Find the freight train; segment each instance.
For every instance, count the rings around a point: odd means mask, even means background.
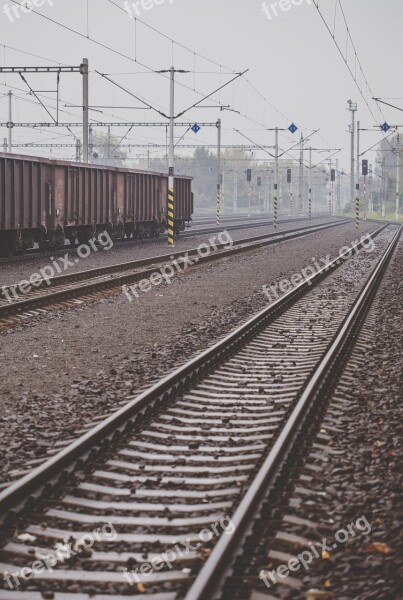
[[[42,249],[62,246],[67,239],[71,244],[87,242],[102,231],[107,231],[113,239],[132,239],[158,236],[165,231],[167,222],[168,177],[166,174],[91,164],[77,163],[11,154],[0,153],[0,255],[8,255],[23,251],[37,244]],[[175,203],[174,226],[177,235],[192,218],[193,208],[192,177],[175,177]]]

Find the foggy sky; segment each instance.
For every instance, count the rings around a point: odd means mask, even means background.
[[[340,155],[340,166],[349,171],[348,98],[358,103],[361,126],[371,128],[375,124],[315,7],[306,0],[270,19],[263,13],[261,0],[159,0],[159,4],[143,0],[154,5],[148,11],[139,4],[140,18],[187,47],[235,71],[249,70],[246,77],[282,114],[278,113],[241,79],[203,103],[211,107],[219,101],[248,117],[215,108],[194,109],[184,115],[180,120],[194,122],[223,120],[223,143],[248,143],[233,129],[238,129],[259,144],[273,145],[274,133],[263,128],[286,127],[293,121],[299,126],[298,134],[280,134],[281,145],[284,150],[298,139],[299,134],[307,135],[316,128],[321,130],[311,141],[315,147],[345,148]],[[138,65],[134,58],[154,70],[169,69],[172,61],[176,68],[199,72],[177,75],[178,81],[192,89],[176,86],[176,113],[188,107],[232,77],[227,69],[203,60],[138,24],[135,56],[134,21],[106,0],[89,0],[88,32],[91,37],[132,58],[123,58],[32,13],[22,13],[11,22],[3,11],[4,5],[13,6],[13,1],[0,0],[0,66],[22,66],[51,65],[50,60],[69,65],[79,65],[84,57],[88,57],[91,71],[90,104],[115,107],[143,106],[140,102],[102,79],[94,70],[110,74],[111,78],[165,113],[169,111],[169,80]],[[401,0],[344,0],[343,4],[355,45],[374,95],[403,107],[402,78],[399,71],[403,54],[403,4]],[[50,117],[36,102],[19,76],[0,74],[0,122],[8,121],[7,91],[12,88],[17,97],[13,104],[13,121],[50,121]],[[35,10],[87,36],[87,0],[46,0],[44,6]],[[60,120],[81,121],[80,108],[64,107],[66,103],[81,105],[81,76],[68,74],[61,77],[61,109]],[[103,113],[91,111],[91,118],[106,121],[165,121],[153,110],[131,110],[123,108],[105,108]],[[69,143],[74,141],[67,129],[51,129],[43,132],[26,129],[13,129],[14,142],[26,141]],[[134,143],[165,143],[165,129],[134,128],[125,140]],[[28,82],[35,90],[46,90],[44,102],[54,106],[55,76],[27,75]],[[182,143],[215,143],[216,130],[204,127],[198,134],[186,133]],[[403,123],[399,112],[385,106],[378,122],[384,118],[393,125]],[[362,135],[362,149],[372,145],[383,137],[378,133],[367,132]],[[322,1],[327,18],[333,22],[334,1]],[[52,153],[56,156],[74,156],[74,148]],[[6,45],[41,56],[43,60],[11,50]],[[48,155],[47,149],[35,149],[26,153]],[[342,33],[341,20],[336,21],[336,37]],[[128,130],[120,128],[112,132],[121,138]],[[7,136],[7,130],[1,127],[0,140]],[[185,131],[176,128],[176,136],[181,137]],[[144,155],[144,151],[136,150],[131,153]],[[114,0],[122,8],[124,0]],[[160,149],[154,156],[163,155]]]

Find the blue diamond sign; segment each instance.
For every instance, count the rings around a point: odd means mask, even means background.
[[[196,134],[200,131],[201,128],[200,127],[196,122],[192,127],[192,131]]]
[[[293,135],[298,129],[298,128],[293,122],[288,128],[288,129]]]
[[[386,122],[380,126],[382,130],[386,133],[390,128],[389,124]]]

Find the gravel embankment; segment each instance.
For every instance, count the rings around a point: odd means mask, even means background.
[[[179,364],[238,325],[267,303],[267,299],[262,292],[262,285],[269,285],[298,272],[312,262],[312,257],[336,256],[342,246],[351,244],[357,237],[353,224],[342,227],[197,268],[177,277],[172,284],[158,287],[130,303],[122,294],[68,311],[55,312],[43,318],[34,319],[17,330],[10,331],[0,336],[0,359],[2,366],[0,389],[2,407],[0,421],[0,450],[4,458],[1,465],[0,480],[4,481],[8,472],[21,468],[27,460],[44,458],[58,442],[72,437],[95,418],[115,408],[118,403],[136,394],[140,388]],[[363,233],[377,229],[378,224],[368,223]]]
[[[141,242],[130,244],[111,244],[106,238],[102,238],[102,245],[95,251],[91,251],[87,258],[80,258],[77,254],[77,249],[69,250],[68,244],[64,254],[69,253],[69,263],[62,262],[63,255],[58,254],[54,257],[56,262],[62,270],[62,274],[80,272],[102,266],[106,266],[168,254],[170,250],[164,237],[156,240],[145,240]],[[52,266],[52,255],[48,257],[27,257],[23,260],[19,259],[15,262],[0,264],[0,288],[4,285],[13,285],[23,280],[28,280],[33,273],[39,273],[42,268],[52,267],[57,275],[57,269]],[[199,244],[207,242],[215,234],[202,234],[186,237],[186,233],[193,230],[188,228],[184,233],[175,240],[175,246],[173,251],[178,252],[196,248]],[[263,235],[274,231],[272,226],[256,227],[239,229],[233,231],[229,230],[229,234],[234,241],[247,237],[253,237]],[[309,220],[279,224],[279,232],[309,225]],[[310,225],[315,225],[328,222],[330,219],[314,219]],[[217,230],[217,235],[226,229],[225,222]],[[215,228],[209,224],[208,228]],[[74,262],[78,257],[78,263]]]
[[[364,329],[365,350],[361,350],[362,367],[354,372],[355,380],[349,395],[351,404],[347,407],[342,434],[332,436],[332,450],[320,486],[330,491],[326,498],[326,511],[342,528],[364,515],[371,528],[369,535],[353,538],[321,565],[316,564],[305,581],[306,589],[318,587],[333,592],[334,598],[349,600],[398,600],[402,599],[401,574],[401,559],[403,552],[401,528],[403,515],[401,497],[403,480],[401,467],[403,455],[401,446],[402,434],[403,344],[402,328],[403,318],[403,240],[401,242],[370,317],[374,321]]]
[[[237,565],[237,572],[246,575],[228,583],[233,589],[228,598],[247,598],[251,596],[255,600],[267,597],[284,600],[301,600],[310,589],[318,591],[311,599],[336,600],[401,600],[402,513],[401,492],[403,478],[401,468],[402,450],[401,445],[402,433],[401,404],[403,385],[403,338],[401,328],[403,317],[402,293],[403,271],[403,240],[401,240],[383,283],[339,382],[334,391],[317,433],[307,444],[307,449],[301,452],[302,458],[282,494],[266,506],[263,515],[255,527],[253,541]],[[317,556],[312,550],[312,544],[316,547]],[[263,581],[259,578],[263,568]]]

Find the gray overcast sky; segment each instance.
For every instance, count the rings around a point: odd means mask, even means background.
[[[281,142],[284,149],[302,132],[306,136],[312,129],[321,129],[312,141],[319,147],[344,147],[340,164],[348,171],[348,124],[350,120],[346,102],[350,98],[359,104],[358,116],[363,127],[372,127],[374,122],[314,5],[305,0],[300,4],[269,18],[263,13],[261,0],[158,0],[142,0],[153,7],[148,11],[139,4],[140,19],[196,52],[237,71],[250,69],[247,78],[259,93],[242,78],[204,104],[228,104],[243,115],[215,109],[194,109],[182,117],[186,121],[214,121],[221,115],[224,128],[224,143],[243,143],[243,138],[233,130],[238,129],[260,144],[273,144],[273,134],[262,127],[288,126],[290,120],[294,120],[301,130],[294,136],[282,134]],[[208,93],[231,78],[228,71],[177,46],[138,23],[136,44],[134,22],[123,10],[124,0],[113,0],[118,7],[108,0],[89,0],[87,25],[87,0],[52,0],[45,0],[44,6],[36,9],[48,17],[82,33],[132,58],[124,58],[33,13],[22,13],[11,21],[4,12],[4,7],[16,6],[12,0],[0,0],[0,65],[11,66],[52,64],[46,61],[14,51],[11,47],[69,65],[77,65],[85,55],[90,61],[91,75],[90,104],[119,107],[142,106],[136,100],[99,77],[94,71],[109,73],[115,81],[167,112],[169,101],[169,81],[136,63],[135,59],[153,69],[169,69],[173,58],[175,67],[198,72],[177,75],[180,84],[176,88],[177,113],[202,97],[194,91]],[[356,48],[374,95],[383,98],[403,98],[402,79],[398,76],[403,54],[403,0],[343,0],[343,6]],[[11,76],[2,74],[0,78],[0,121],[8,121],[6,91],[16,87],[13,121],[48,121],[51,117],[26,94],[27,88],[18,75]],[[81,78],[77,75],[63,75],[61,81],[62,119],[81,120],[80,109],[63,107],[65,103],[81,104]],[[162,121],[154,111],[111,108],[91,115],[96,120]],[[14,142],[39,141],[72,142],[67,129],[40,131],[14,129]],[[164,129],[136,128],[126,138],[133,143],[165,142]],[[32,87],[41,90],[55,90],[55,76],[29,75],[27,79]],[[215,130],[204,128],[196,135],[191,132],[185,135],[184,142],[215,142]],[[335,0],[321,0],[320,7],[333,29]],[[345,30],[337,10],[335,36],[345,51],[346,45]],[[398,111],[383,107],[383,116],[392,124],[403,124],[403,118]],[[376,133],[366,133],[363,138],[363,147],[368,147],[382,137]],[[44,92],[47,105],[54,106],[54,94]],[[72,148],[53,154],[67,157],[75,155]],[[36,149],[31,153],[47,155],[46,149]],[[354,70],[352,50],[349,46],[350,64]],[[127,131],[120,128],[113,133],[123,136]],[[403,99],[390,101],[403,107]],[[1,139],[7,135],[7,129],[1,128]],[[263,95],[279,112],[262,100]],[[177,128],[176,134],[180,136],[185,132]]]

